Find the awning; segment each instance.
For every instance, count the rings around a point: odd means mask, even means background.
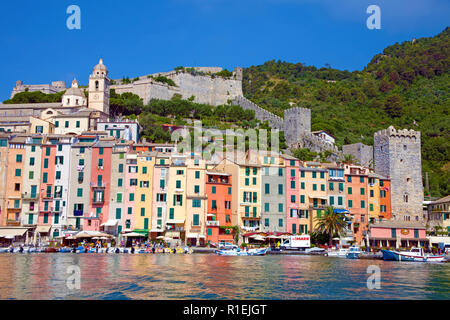
[[[38,225],[36,228],[35,232],[44,233],[48,233],[50,230],[51,226],[43,225]]]
[[[172,232],[166,232],[165,236],[171,238],[179,238],[180,236],[180,232],[174,231],[170,231]]]
[[[312,199],[321,199],[326,200],[329,198],[326,196],[314,195],[310,195],[309,198]]]
[[[26,228],[0,228],[0,237],[8,237],[23,236],[28,229]]]
[[[187,233],[186,238],[196,238],[200,235],[198,233]]]
[[[168,219],[167,221],[166,219],[166,224],[184,224],[184,219],[177,220],[173,219]]]
[[[146,236],[140,233],[132,232],[131,233],[123,234],[124,237],[144,237]]]
[[[119,221],[120,220],[118,220],[112,219],[114,220],[108,220],[104,225],[104,226],[109,227],[113,227],[117,225]]]

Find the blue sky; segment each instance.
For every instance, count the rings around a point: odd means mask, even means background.
[[[362,69],[370,60],[372,56],[382,51],[388,45],[420,37],[436,35],[449,25],[450,0],[411,0],[407,1],[387,0],[168,0],[24,0],[20,1],[2,0],[0,4],[0,101],[8,99],[12,88],[18,79],[27,84],[49,83],[55,80],[65,80],[68,85],[75,76],[82,84],[87,84],[88,77],[100,56],[109,69],[111,78],[133,77],[150,73],[168,71],[177,66],[220,66],[231,70],[236,66],[246,67],[260,64],[272,59],[303,63],[320,67],[327,63],[335,68],[351,70]],[[381,30],[370,30],[366,27],[367,7],[373,3],[381,8]],[[67,17],[66,8],[72,4],[78,5],[81,10],[81,30],[69,30],[66,26]]]

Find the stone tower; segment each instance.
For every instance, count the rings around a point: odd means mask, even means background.
[[[409,221],[418,221],[423,222],[423,192],[420,132],[412,130],[396,130],[392,125],[388,128],[374,133],[374,152],[375,172],[382,175],[387,176],[391,179],[391,204],[392,216],[394,220]]]
[[[100,59],[98,64],[94,67],[93,72],[89,77],[89,102],[88,107],[94,109],[101,111],[109,115],[109,99],[110,81],[108,77],[108,70],[104,64],[102,59]]]
[[[297,143],[303,135],[311,133],[311,110],[306,108],[295,107],[297,108],[291,108],[284,111],[284,133],[287,145],[291,145]]]

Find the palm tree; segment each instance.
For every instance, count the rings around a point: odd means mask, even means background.
[[[342,235],[347,225],[347,223],[343,214],[335,212],[333,206],[328,206],[325,212],[324,216],[320,217],[321,218],[316,218],[317,224],[315,228],[315,231],[329,235],[329,246],[333,245],[332,244],[333,235],[336,234]]]

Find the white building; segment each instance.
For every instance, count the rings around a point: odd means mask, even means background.
[[[101,121],[97,122],[97,131],[105,131],[109,133],[109,135],[119,139],[130,140],[134,141],[136,144],[139,140],[139,124],[137,121],[127,120],[119,120],[115,121],[112,120],[108,121]]]

